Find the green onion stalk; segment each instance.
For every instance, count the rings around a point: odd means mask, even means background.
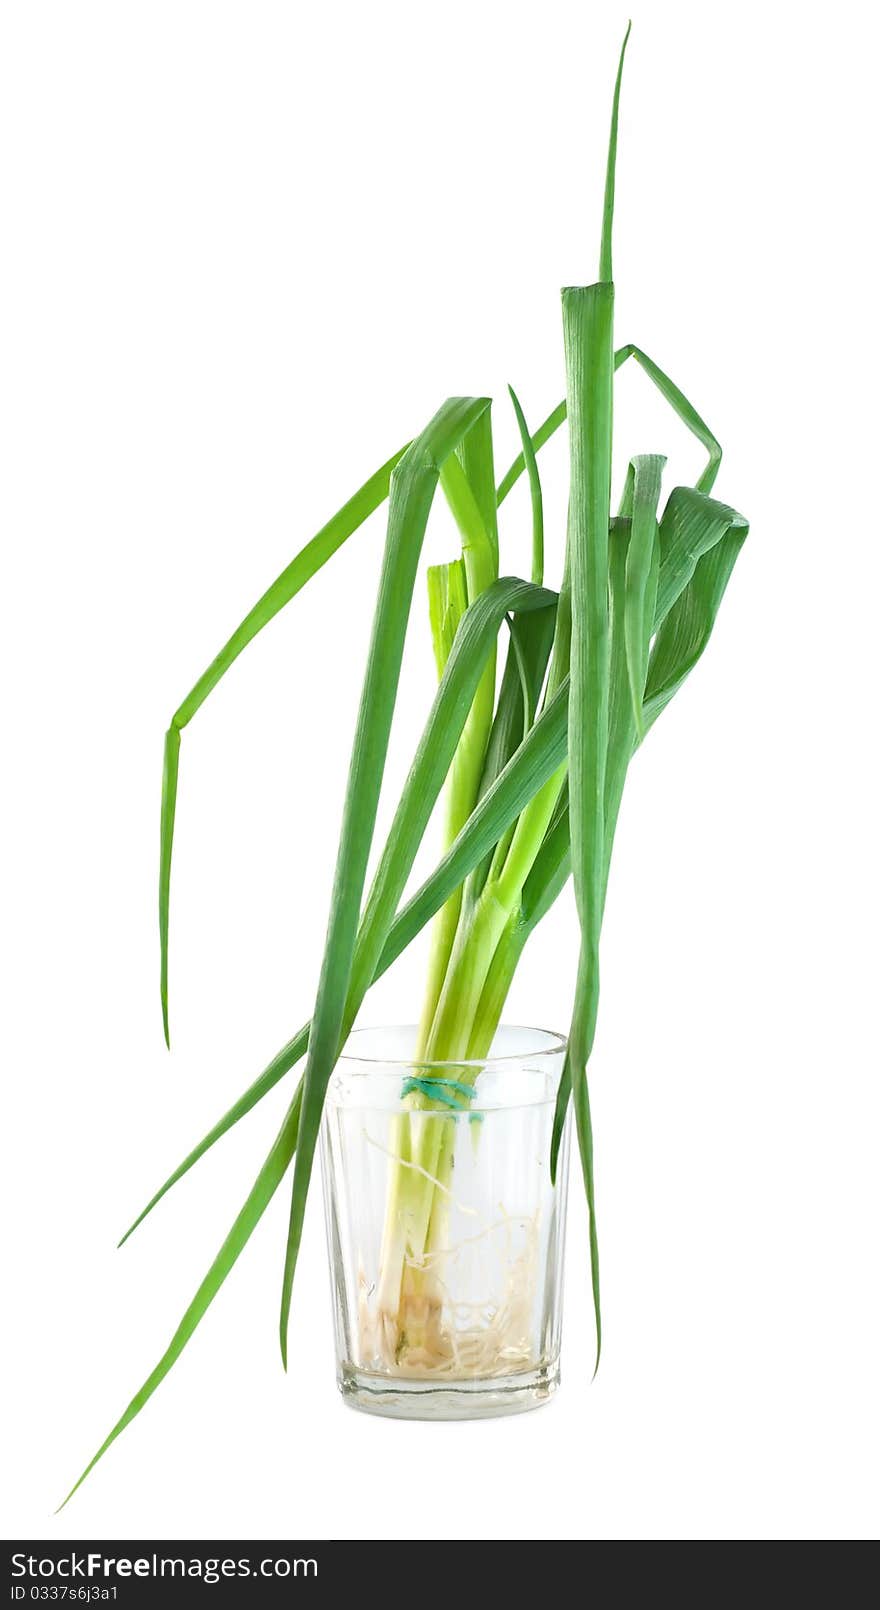
[[[160,996],[165,1037],[169,1044],[169,955],[171,867],[183,732],[240,654],[383,504],[387,504],[386,539],[348,780],[320,978],[312,1014],[164,1181],[121,1238],[125,1242],[181,1178],[304,1059],[278,1132],[239,1211],[161,1358],[109,1432],[76,1487],[141,1410],[179,1358],[286,1177],[292,1172],[278,1330],[283,1361],[305,1209],[328,1082],[370,987],[429,923],[431,946],[415,1061],[451,1065],[464,1105],[491,1046],[523,947],[569,880],[573,885],[581,938],[567,1055],[557,1098],[551,1154],[553,1172],[569,1105],[573,1108],[589,1217],[591,1278],[599,1356],[601,1325],[592,1128],[587,1080],[599,998],[599,939],[616,821],[631,759],[704,652],[748,526],[740,514],[711,496],[722,456],[717,439],[677,384],[639,346],[614,346],[612,240],[619,105],[625,38],[613,95],[597,283],[562,291],[566,395],[533,432],[510,390],[522,451],[496,484],[489,398],[451,396],[413,439],[394,452],[303,547],[247,614],[173,714],[165,740],[159,866]],[[390,1370],[443,1365],[446,1356],[437,1266],[444,1245],[454,1123],[440,1121],[450,1106],[419,1076],[396,1115],[377,1301],[379,1355]],[[425,535],[437,488],[447,497],[461,540],[461,553],[428,571],[428,610],[439,681],[369,889],[366,881],[411,609]],[[631,359],[706,451],[706,463],[694,485],[673,487],[660,513],[663,458],[655,454],[632,457],[615,513],[610,505],[613,374]],[[568,515],[559,592],[544,586],[544,516],[538,454],[567,421],[570,464]],[[531,499],[532,559],[529,579],[508,575],[499,560],[501,508],[523,476]],[[442,795],[445,841],[440,859],[414,894],[404,897],[415,860]]]
[[[565,762],[556,769],[494,849],[482,886],[477,875],[443,907],[434,924],[427,990],[413,1063],[428,1076],[431,1064],[444,1064],[440,1077],[456,1079],[462,1097],[478,1077],[480,1061],[488,1055],[530,926],[523,910],[523,893],[564,788],[567,768]],[[393,1120],[390,1150],[395,1161],[390,1172],[372,1343],[387,1368],[446,1366],[450,1354],[443,1328],[443,1260],[448,1241],[447,1228],[456,1125],[449,1121],[448,1084],[435,1101],[423,1084],[405,1098],[410,1114],[445,1113],[433,1121],[425,1115],[411,1122],[407,1112]],[[463,777],[472,789],[474,776],[454,767],[448,788],[447,844],[455,841]],[[568,643],[558,633],[546,691],[551,698],[567,675]],[[484,737],[482,768],[490,729],[475,701],[475,713]],[[443,671],[443,638],[433,631],[438,670]],[[530,721],[527,686],[523,704],[523,727]],[[428,588],[446,589],[442,576]],[[536,586],[543,580],[538,569],[532,569]],[[494,708],[494,689],[484,708]]]

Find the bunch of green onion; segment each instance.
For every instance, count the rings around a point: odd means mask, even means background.
[[[612,227],[619,100],[625,38],[614,92],[597,283],[562,291],[567,396],[533,433],[511,391],[523,452],[496,483],[489,399],[456,397],[445,402],[419,435],[393,455],[304,547],[248,614],[174,714],[166,739],[162,800],[160,876],[161,1001],[168,1040],[168,937],[171,860],[181,732],[244,648],[387,498],[387,535],[349,775],[322,969],[312,1017],[165,1181],[123,1237],[123,1242],[188,1170],[305,1056],[305,1065],[281,1126],[247,1198],[166,1351],[76,1483],[77,1487],[170,1371],[294,1163],[281,1301],[280,1346],[285,1360],[291,1294],[326,1087],[368,989],[432,918],[434,924],[417,1059],[472,1063],[488,1053],[522,948],[571,876],[579,915],[581,944],[566,1063],[557,1101],[552,1164],[572,1101],[588,1206],[598,1362],[601,1334],[591,1118],[586,1071],[594,1039],[599,991],[599,938],[615,826],[630,760],[701,655],[748,527],[741,515],[710,497],[722,456],[717,440],[673,381],[638,347],[613,345]],[[461,534],[461,555],[428,572],[429,616],[439,682],[369,893],[365,884],[419,559],[438,483]],[[612,393],[615,370],[633,358],[709,455],[694,487],[676,486],[659,512],[664,458],[652,454],[631,459],[616,514],[611,512]],[[442,1153],[450,1125],[420,1123],[421,1170],[392,1173],[379,1303],[393,1358],[406,1343],[407,1285],[427,1266],[435,1192],[449,1162]],[[570,493],[563,577],[558,594],[544,586],[544,530],[538,452],[567,418],[570,447]],[[523,473],[531,495],[533,538],[530,580],[500,575],[498,513]],[[432,873],[406,902],[403,893],[433,810],[445,788],[445,851]],[[424,1080],[406,1099],[410,1109],[437,1110]],[[499,637],[504,661],[496,698]]]

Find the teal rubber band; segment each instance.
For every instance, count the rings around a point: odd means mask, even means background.
[[[411,1076],[404,1080],[401,1092],[401,1099],[415,1091],[419,1091],[430,1099],[437,1100],[457,1112],[468,1111],[455,1097],[443,1092],[453,1090],[469,1100],[474,1096],[473,1087],[452,1079],[436,1079]],[[472,1121],[482,1121],[483,1113],[473,1113],[469,1115]]]

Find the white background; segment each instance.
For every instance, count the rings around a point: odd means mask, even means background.
[[[373,4],[5,3],[0,44],[2,185],[3,909],[4,1533],[29,1538],[864,1539],[876,1534],[878,1401],[876,682],[876,12],[866,5],[636,4],[622,108],[615,262],[619,341],[637,340],[679,379],[727,448],[717,492],[753,521],[708,654],[634,766],[621,820],[604,939],[604,989],[593,1077],[606,1332],[603,1365],[592,1386],[584,1211],[573,1189],[562,1395],[549,1409],[517,1420],[434,1426],[377,1421],[346,1412],[336,1397],[320,1203],[314,1191],[294,1300],[289,1378],[280,1371],[275,1325],[288,1202],[280,1195],[177,1369],[61,1516],[51,1512],[157,1357],[227,1228],[274,1133],[285,1094],[277,1090],[117,1254],[114,1240],[153,1187],[309,1012],[317,976],[348,751],[383,530],[375,519],[241,660],[184,735],[173,915],[171,1059],[159,1031],[155,891],[161,740],[170,713],[252,600],[353,489],[453,391],[496,395],[499,469],[515,451],[508,379],[536,423],[563,393],[558,286],[595,277],[607,117],[624,10],[566,0]],[[569,892],[531,945],[507,1017],[566,1028],[577,937]],[[621,372],[616,409],[617,451],[668,451],[670,485],[697,473],[701,456],[637,372]],[[430,698],[432,675],[420,595],[380,830]],[[376,989],[363,1020],[410,1019],[416,1010],[421,951]],[[559,577],[567,470],[563,435],[544,455],[551,582]],[[527,565],[528,499],[522,486],[503,511],[503,568]],[[438,516],[427,557],[448,555],[451,531]]]

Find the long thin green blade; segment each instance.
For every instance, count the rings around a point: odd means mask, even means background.
[[[179,774],[180,730],[172,723],[165,736],[160,823],[159,923],[160,937],[160,993],[164,1038],[170,1050],[170,1035],[168,1009],[168,956],[170,886],[173,840]]]
[[[241,652],[382,503],[388,495],[392,473],[406,451],[405,447],[395,454],[359,488],[355,494],[303,548],[248,613],[175,712],[166,739],[161,818],[159,907],[160,931],[160,988],[165,1044],[170,1044],[168,1009],[168,956],[170,885],[179,764],[180,734]]]
[[[693,406],[678,387],[642,349],[630,344],[620,349],[616,355],[616,367],[631,356],[649,377],[682,422],[705,448],[708,455],[708,461],[696,484],[697,491],[709,493],[714,485],[722,459],[722,449],[714,435]]]
[[[636,523],[634,514],[631,519],[618,517],[610,522],[609,553],[609,592],[611,631],[608,744],[604,793],[604,862],[602,876],[600,918],[603,913],[616,823],[629,764],[639,740],[638,733],[642,721],[640,708],[638,718],[633,708],[630,666],[630,630],[627,615],[631,599],[628,576]],[[659,544],[654,530],[651,534],[652,549],[650,570],[641,602],[642,610],[650,610],[649,618],[640,621],[632,628],[640,640],[640,651],[646,656],[655,609],[659,562]],[[634,473],[634,509],[639,476]],[[654,497],[654,485],[648,485],[647,496],[649,500]],[[638,674],[644,683],[647,665]]]
[[[300,1095],[297,1090],[277,1137],[237,1218],[175,1332],[167,1349],[59,1507],[63,1508],[115,1440],[137,1416],[176,1362],[250,1238],[289,1166],[296,1145],[299,1120]]]
[[[659,567],[659,545],[657,515],[665,457],[658,455],[642,455],[632,459],[633,479],[633,495],[630,533],[625,560],[624,633],[625,660],[631,704],[637,734],[640,739],[644,734],[642,709],[652,624],[654,617]]]
[[[543,581],[544,565],[544,526],[542,490],[535,451],[520,402],[512,386],[507,386],[512,401],[522,444],[523,457],[528,473],[532,510],[532,579],[537,585]]]
[[[569,532],[572,625],[569,727],[570,806],[572,825],[572,860],[576,898],[582,930],[584,960],[594,976],[598,953],[598,921],[604,858],[604,782],[608,736],[609,654],[608,572],[613,356],[612,342],[614,292],[609,283],[563,291],[563,324],[567,367],[571,465]],[[584,1067],[591,1048],[597,986],[592,984],[587,1000],[580,991],[573,1020],[573,1063]]]
[[[596,926],[601,926],[612,846],[620,800],[629,761],[636,743],[636,727],[629,686],[624,625],[626,589],[625,584],[627,551],[631,538],[632,520],[619,516],[610,522],[609,541],[610,660],[609,669],[608,735],[603,798],[604,861],[597,903]],[[551,1177],[555,1180],[558,1157],[571,1091],[571,1059],[567,1059],[558,1090],[551,1147]],[[554,879],[543,896],[540,888],[530,896],[545,909],[547,896],[557,892],[564,872],[564,834],[571,829],[567,814],[557,825],[559,841],[555,846],[556,866]],[[631,465],[622,502],[623,507],[632,509],[635,475]],[[550,862],[547,877],[554,877],[554,868]]]
[[[625,55],[632,25],[630,21],[627,26],[621,50],[613,97],[610,137],[608,148],[600,250],[599,281],[607,283],[613,282],[612,261],[612,239],[615,193],[618,128],[620,95]]]
[[[309,1026],[305,1025],[276,1055],[268,1065],[172,1172],[132,1222],[117,1244],[121,1247],[166,1194],[205,1154],[220,1139],[268,1093],[305,1053],[308,1043]]]
[[[486,399],[453,399],[444,404],[395,469],[391,486],[387,535],[373,629],[352,754],[326,942],[311,1033],[304,1087],[300,1134],[294,1170],[289,1233],[282,1292],[280,1333],[282,1356],[286,1362],[286,1337],[292,1287],[308,1190],[327,1082],[338,1054],[353,959],[359,913],[398,686],[404,644],[418,562],[441,465],[477,418],[490,406]]]
[[[571,466],[568,549],[571,589],[571,687],[569,703],[569,794],[572,870],[581,934],[580,955],[566,1062],[569,1071],[589,1217],[591,1277],[596,1328],[596,1368],[601,1354],[601,1315],[594,1183],[593,1142],[587,1071],[594,1038],[599,996],[599,946],[605,866],[605,780],[609,726],[610,667],[609,548],[613,384],[615,368],[613,333],[612,233],[620,90],[629,27],[623,41],[613,100],[600,251],[600,282],[592,286],[570,288],[562,293]]]
[[[608,569],[613,365],[613,285],[602,284],[563,291],[563,327],[565,339],[571,465],[569,523],[572,628],[569,715],[569,787],[573,878],[581,932],[581,946],[567,1056],[590,1223],[591,1276],[597,1335],[597,1365],[601,1347],[601,1317],[594,1189],[592,1132],[586,1068],[593,1042],[599,997],[599,939],[604,858],[604,788],[608,733],[609,669]]]
[[[563,400],[550,413],[531,438],[532,450],[537,453],[567,418],[567,403]],[[498,485],[496,492],[497,505],[500,507],[526,468],[525,455],[521,452],[515,459]]]

